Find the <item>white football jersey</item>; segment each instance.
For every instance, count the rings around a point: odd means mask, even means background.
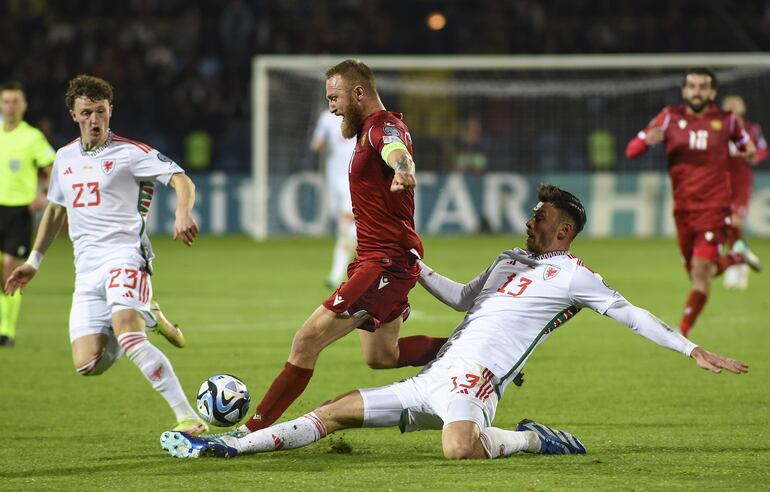
[[[533,267],[523,263],[505,251],[487,269],[463,287],[463,298],[469,297],[473,300],[465,318],[458,326],[437,357],[462,357],[473,361],[489,369],[501,381],[497,390],[500,395],[505,387],[522,368],[534,349],[557,328],[577,314],[585,306],[601,314],[605,313],[610,306],[624,298],[604,283],[601,276],[588,269],[581,260],[565,251],[547,253],[534,258],[539,264]]]
[[[174,161],[145,144],[122,137],[110,132],[107,140],[101,147],[86,152],[78,139],[63,147],[57,152],[51,175],[48,198],[52,202],[67,208],[69,234],[74,246],[76,271],[82,272],[96,268],[110,258],[139,256],[149,264],[153,257],[146,231],[143,213],[149,205],[148,188],[150,183],[158,182],[167,185],[173,175],[184,172]]]
[[[327,158],[326,163],[326,176],[327,182],[333,185],[343,184],[345,188],[348,188],[348,174],[350,162],[355,148],[356,142],[356,138],[346,139],[342,136],[341,126],[342,116],[337,116],[325,110],[319,117],[313,135],[313,140],[323,139],[326,143]]]

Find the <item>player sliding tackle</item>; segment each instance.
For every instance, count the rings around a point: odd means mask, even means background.
[[[574,435],[525,419],[513,431],[491,426],[498,403],[505,390],[537,346],[585,306],[616,320],[656,343],[689,356],[702,368],[718,373],[723,369],[739,374],[747,372],[747,366],[741,362],[711,353],[676,333],[652,314],[631,304],[569,252],[571,242],[584,226],[586,219],[584,208],[575,196],[552,185],[540,185],[538,204],[527,224],[527,250],[508,250],[499,255],[488,268],[467,284],[460,284],[437,274],[423,264],[419,282],[446,305],[468,313],[435,359],[416,376],[389,386],[351,391],[297,419],[267,428],[243,437],[197,437],[178,432],[163,432],[160,444],[172,455],[178,457],[216,456],[221,457],[297,448],[308,445],[338,430],[350,428],[400,426],[403,431],[442,429],[443,456],[450,459],[497,458],[521,451],[544,454],[581,454],[586,452],[584,445]]]

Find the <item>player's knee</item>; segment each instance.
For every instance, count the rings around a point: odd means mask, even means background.
[[[477,458],[475,447],[467,443],[454,441],[456,442],[445,442],[443,445],[443,449],[444,457],[451,460],[461,460]]]
[[[321,338],[318,332],[318,327],[315,323],[307,322],[295,335],[292,344],[292,352],[296,355],[301,355],[305,356],[316,355],[320,352],[319,347],[322,347]]]
[[[82,376],[95,376],[104,372],[104,368],[99,363],[104,354],[103,351],[101,354],[93,355],[90,357],[79,361],[75,361],[75,371]]]
[[[373,369],[391,369],[398,366],[398,343],[391,347],[387,346],[387,344],[381,343],[374,346],[371,345],[363,347],[364,359],[369,367]]]
[[[398,351],[378,350],[379,351],[364,354],[365,361],[370,368],[375,369],[388,369],[397,367],[398,363]]]

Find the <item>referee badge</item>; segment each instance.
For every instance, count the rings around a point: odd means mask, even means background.
[[[17,159],[11,159],[9,162],[11,172],[15,173],[19,171],[21,166],[21,161]]]

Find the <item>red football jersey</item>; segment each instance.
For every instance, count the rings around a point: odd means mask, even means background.
[[[679,211],[701,210],[711,208],[729,208],[731,201],[731,190],[729,184],[728,142],[732,141],[742,150],[749,138],[740,119],[734,113],[721,110],[716,105],[711,105],[702,116],[688,115],[685,104],[675,106],[667,106],[651,121],[645,131],[653,127],[660,127],[664,133],[664,141],[674,198],[674,210]]]
[[[357,136],[357,142],[349,170],[349,183],[358,240],[356,255],[358,260],[363,261],[374,259],[388,258],[399,263],[412,262],[423,255],[422,243],[415,229],[414,214],[414,190],[407,190],[396,193],[389,191],[395,171],[382,160],[381,149],[389,143],[401,141],[413,156],[412,140],[401,114],[382,110],[371,115],[365,119]]]
[[[742,215],[746,214],[753,184],[753,166],[744,157],[740,155],[738,150],[734,143],[730,141],[729,146],[729,151],[730,159],[729,168],[733,200],[732,204],[733,210]],[[743,122],[745,128],[756,148],[755,162],[758,164],[768,157],[768,146],[762,132],[761,127],[757,124],[744,119]]]

